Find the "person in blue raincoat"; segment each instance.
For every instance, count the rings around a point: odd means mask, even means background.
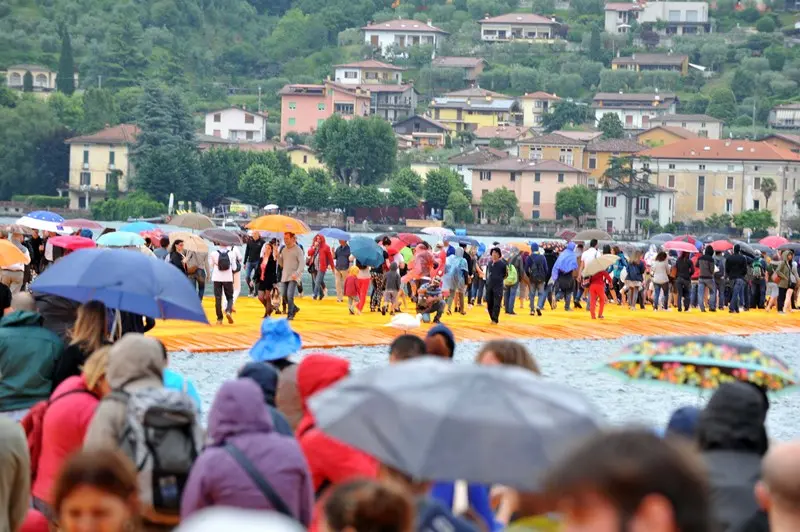
[[[466,279],[465,272],[468,272],[468,265],[466,259],[464,259],[464,250],[459,247],[455,249],[454,254],[447,257],[445,269],[445,273],[443,277],[443,291],[449,291],[447,298],[447,311],[449,315],[452,310],[452,304],[455,299],[456,304],[456,311],[462,314],[466,314],[464,302],[464,294],[466,287]]]
[[[578,269],[578,265],[577,258],[574,251],[576,246],[574,242],[570,242],[564,250],[559,255],[553,266],[550,283],[554,285],[557,291],[561,291],[564,295],[565,301],[565,310],[569,312],[573,291],[574,293],[575,280],[574,276]]]

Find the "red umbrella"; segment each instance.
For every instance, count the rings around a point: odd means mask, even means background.
[[[718,251],[722,252],[730,250],[734,247],[730,241],[726,240],[717,240],[710,243],[714,251]]]
[[[676,251],[692,253],[697,253],[698,251],[694,244],[685,241],[673,240],[674,241],[669,241],[663,244],[663,247],[668,250],[672,250]]]
[[[391,244],[388,246],[387,251],[390,256],[392,256],[396,254],[405,247],[408,245],[398,237],[391,237]]]
[[[97,247],[95,241],[89,238],[78,236],[66,235],[68,236],[63,236],[51,237],[48,242],[57,247],[72,251],[80,249]]]
[[[760,244],[767,246],[773,249],[776,249],[781,246],[785,244],[789,243],[789,240],[783,237],[774,235],[770,236],[764,238],[759,241]]]
[[[674,238],[673,241],[678,241],[687,242],[691,244],[696,244],[697,240],[698,241],[697,237],[687,234],[683,234],[685,235],[681,235]]]
[[[85,219],[77,218],[75,219],[71,219],[65,220],[62,224],[62,226],[67,227],[74,229],[88,229],[92,230],[97,229],[103,229],[103,226],[97,222],[91,220]]]
[[[560,238],[564,240],[570,241],[575,237],[577,233],[574,231],[567,229],[565,229],[555,234],[555,238]]]
[[[408,233],[398,233],[396,238],[400,240],[409,246],[414,246],[418,244],[423,241],[420,237],[414,234]]]

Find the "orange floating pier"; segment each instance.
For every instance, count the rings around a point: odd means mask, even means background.
[[[632,311],[614,304],[606,305],[605,320],[592,320],[586,310],[565,311],[560,309],[551,312],[546,304],[543,317],[530,316],[527,308],[521,309],[517,301],[516,315],[510,316],[501,312],[500,325],[491,325],[485,307],[474,307],[465,315],[444,315],[442,321],[452,329],[458,340],[486,341],[492,339],[520,339],[535,338],[558,339],[610,339],[633,335],[652,336],[679,335],[746,335],[764,333],[800,332],[800,312],[783,315],[758,309],[731,315],[728,311],[701,313],[698,308],[681,314],[675,310],[654,312],[651,307]],[[301,310],[291,327],[301,335],[304,348],[325,348],[388,344],[403,331],[387,326],[391,316],[368,312],[368,304],[361,316],[349,315],[346,303],[337,303],[334,296],[318,302],[307,297],[295,300]],[[212,352],[246,350],[259,338],[263,312],[261,304],[255,298],[241,297],[236,302],[235,324],[207,325],[182,321],[159,321],[151,334],[163,341],[169,351]],[[214,300],[206,296],[203,302],[210,323],[215,323]],[[409,333],[424,334],[432,325],[423,324]],[[410,304],[408,313],[416,314]]]

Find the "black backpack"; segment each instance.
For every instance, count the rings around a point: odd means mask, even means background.
[[[219,250],[218,253],[219,257],[218,258],[217,267],[219,271],[228,271],[231,267],[231,263],[229,255],[229,251],[225,250],[226,251]]]

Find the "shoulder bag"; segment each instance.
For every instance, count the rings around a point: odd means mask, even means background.
[[[287,505],[270,484],[257,470],[250,460],[236,447],[231,444],[226,442],[223,447],[234,459],[239,465],[243,469],[273,507],[276,511],[293,519],[296,519]]]

